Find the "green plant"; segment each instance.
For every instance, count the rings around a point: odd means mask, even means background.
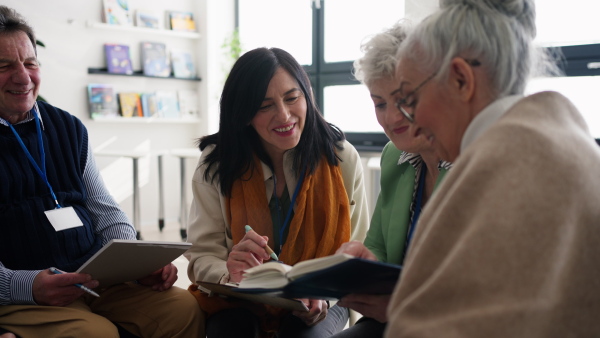
[[[230,37],[226,38],[224,42],[221,47],[225,56],[225,64],[223,65],[225,74],[225,78],[227,78],[230,69],[237,59],[241,56],[242,52],[242,45],[240,40],[238,27],[233,31]]]
[[[226,52],[231,60],[236,61],[240,56],[242,52],[242,48],[240,40],[238,27],[232,33],[230,37],[225,39],[225,41],[221,47],[226,50]]]

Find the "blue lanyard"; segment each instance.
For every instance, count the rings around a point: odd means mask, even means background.
[[[37,172],[42,178],[45,182],[48,187],[58,209],[61,207],[51,186],[47,178],[45,160],[45,154],[44,145],[40,123],[39,117],[37,112],[34,107],[32,111],[34,115],[34,119],[36,124],[36,129],[39,148],[40,149],[41,167],[37,164],[35,160],[23,142],[21,138],[11,123],[5,120],[0,118],[0,120],[4,121],[11,129],[24,152],[32,165]]]
[[[426,166],[422,164],[422,168],[419,179],[415,204],[414,211],[411,224],[410,225],[405,245],[404,254],[406,254],[419,218],[422,208],[423,193],[424,191],[426,172]]]
[[[283,239],[285,231],[289,223],[295,202],[295,200],[298,194],[303,181],[305,176],[305,170],[303,170],[295,188],[293,195],[291,199],[287,214],[284,222],[281,226],[279,233],[279,239],[280,239],[279,243],[280,245],[279,252],[280,254],[283,244]],[[274,176],[274,194],[276,197],[276,187],[277,183],[276,176]],[[279,216],[279,209],[278,200],[279,199],[275,198],[277,211]]]

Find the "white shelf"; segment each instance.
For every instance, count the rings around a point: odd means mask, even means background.
[[[192,39],[200,39],[200,34],[196,32],[191,32],[175,31],[164,29],[156,29],[143,27],[133,26],[127,26],[113,25],[109,24],[90,21],[86,21],[86,26],[91,28],[109,30],[126,31],[139,33],[156,34],[171,36],[174,36]]]
[[[105,118],[95,118],[91,120],[96,123],[131,124],[196,124],[202,121],[198,118],[156,118],[128,117],[109,117]]]

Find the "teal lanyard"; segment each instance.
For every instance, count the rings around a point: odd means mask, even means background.
[[[39,117],[37,112],[34,107],[32,111],[34,115],[34,119],[36,124],[36,128],[38,144],[40,151],[41,169],[23,142],[17,131],[15,129],[12,124],[5,120],[0,118],[3,121],[9,126],[33,167],[45,182],[48,187],[58,209],[61,207],[51,186],[47,178],[46,168],[45,161],[45,154],[44,145],[40,123]]]
[[[305,175],[306,170],[303,170],[301,175],[298,181],[296,186],[292,197],[290,203],[284,223],[281,226],[279,230],[279,253],[280,255],[284,241],[284,237],[285,231],[290,221],[294,206],[296,198],[302,185]],[[278,198],[275,198],[277,213],[278,211],[278,219],[280,219],[280,210],[279,205]],[[273,193],[276,197],[276,190],[277,182],[275,174],[274,177],[274,191]]]

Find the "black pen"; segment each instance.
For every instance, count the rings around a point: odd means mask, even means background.
[[[94,291],[83,285],[78,283],[77,283],[73,285],[92,295],[96,297],[100,297],[100,295]],[[51,273],[57,274],[63,274],[63,272],[54,267],[52,267],[49,269]]]

